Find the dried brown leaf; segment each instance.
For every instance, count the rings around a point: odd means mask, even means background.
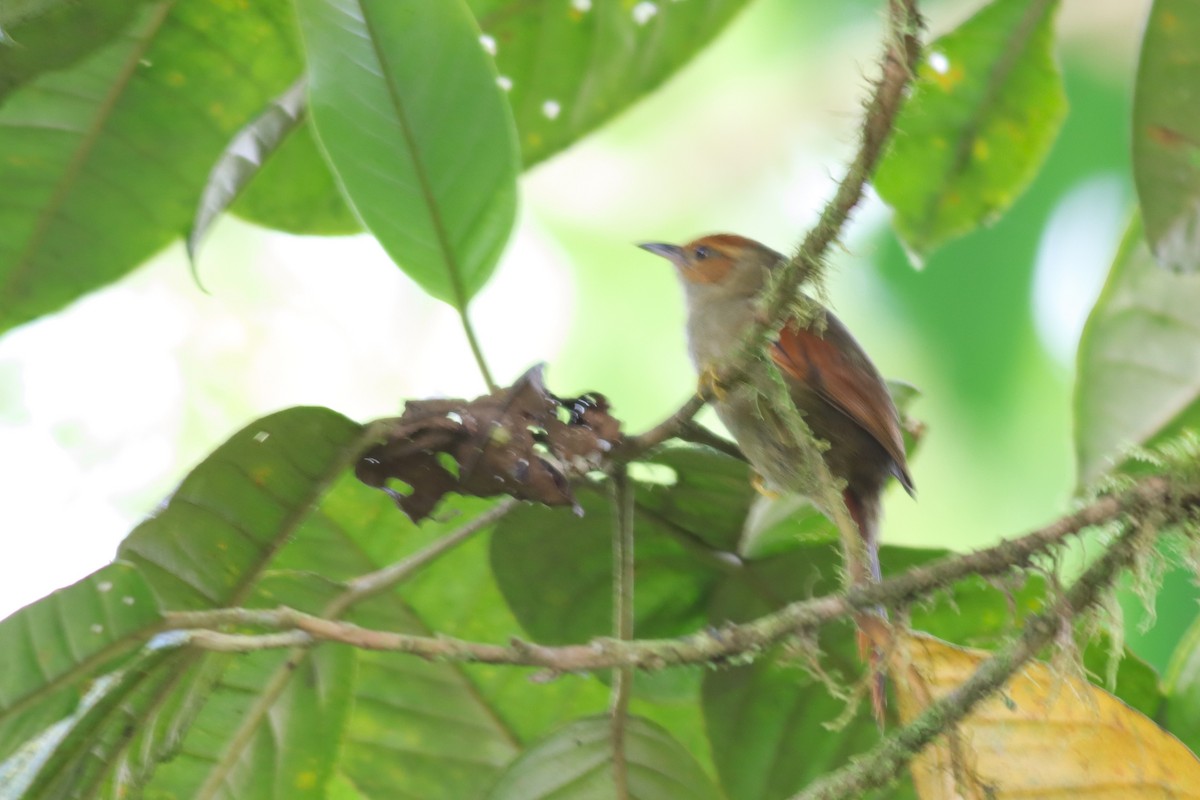
[[[428,516],[447,492],[484,497],[505,494],[551,506],[576,505],[569,480],[599,466],[620,438],[620,422],[609,414],[607,401],[597,393],[566,401],[552,395],[544,386],[542,365],[531,368],[511,387],[472,400],[452,399],[409,401],[401,417],[387,421],[383,438],[363,455],[356,468],[356,476],[365,483],[388,492],[415,523]]]

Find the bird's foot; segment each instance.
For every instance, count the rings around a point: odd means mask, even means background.
[[[697,390],[697,394],[703,397],[707,394],[717,401],[724,401],[727,395],[726,388],[719,378],[717,371],[713,365],[708,365],[704,367],[699,376]]]
[[[767,486],[765,479],[762,475],[757,472],[752,472],[751,482],[753,487],[757,493],[770,500],[778,499],[781,495]]]

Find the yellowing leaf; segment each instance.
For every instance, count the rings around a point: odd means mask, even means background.
[[[1076,676],[1057,672],[1041,662],[1027,664],[997,693],[978,704],[953,733],[939,738],[912,763],[914,782],[922,800],[1027,798],[1085,800],[1136,800],[1140,798],[1200,798],[1200,761],[1178,740],[1110,694]],[[910,634],[894,650],[892,670],[903,677],[896,681],[901,720],[908,723],[929,705],[959,687],[989,656],[988,652],[955,647],[927,635]]]

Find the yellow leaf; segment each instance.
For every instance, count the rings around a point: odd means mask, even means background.
[[[1011,677],[1002,690],[978,704],[953,732],[939,738],[912,763],[914,782],[921,800],[1036,798],[1040,800],[1137,800],[1141,798],[1200,798],[1200,761],[1181,742],[1114,696],[1072,674],[1063,674],[1040,662],[1031,662]],[[900,717],[907,724],[927,707],[959,686],[990,656],[989,652],[959,648],[923,634],[907,634],[892,651],[891,670],[896,682]]]

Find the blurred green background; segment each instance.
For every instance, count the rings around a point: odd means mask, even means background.
[[[205,293],[192,282],[178,244],[121,283],[0,339],[0,448],[22,455],[1,467],[12,520],[4,549],[31,555],[0,560],[0,616],[107,562],[121,536],[156,505],[190,466],[249,419],[285,405],[323,404],[360,419],[398,413],[404,397],[477,394],[483,390],[451,311],[426,298],[365,237],[319,240],[266,233],[227,218],[200,259]],[[732,231],[790,250],[829,195],[853,146],[859,110],[876,57],[882,18],[876,2],[811,3],[757,0],[684,73],[591,138],[535,169],[522,180],[522,221],[495,279],[473,307],[473,317],[499,381],[510,380],[535,361],[548,360],[551,389],[563,394],[593,389],[607,394],[630,431],[640,430],[672,411],[695,387],[684,349],[682,302],[673,276],[661,261],[631,246],[640,240],[683,241],[705,233]],[[913,409],[929,430],[912,467],[920,499],[890,493],[883,537],[887,542],[968,549],[1020,534],[1067,510],[1075,490],[1070,405],[1075,345],[1132,205],[1128,121],[1137,44],[1148,1],[1066,3],[1058,23],[1071,112],[1048,161],[1031,188],[997,224],[943,248],[917,272],[888,230],[886,209],[872,197],[860,210],[829,272],[828,299],[887,375],[917,385],[923,395]],[[1141,645],[1158,666],[1195,608],[1178,580],[1162,598],[1159,625]],[[955,1],[927,6],[931,33],[947,30],[979,6]]]

